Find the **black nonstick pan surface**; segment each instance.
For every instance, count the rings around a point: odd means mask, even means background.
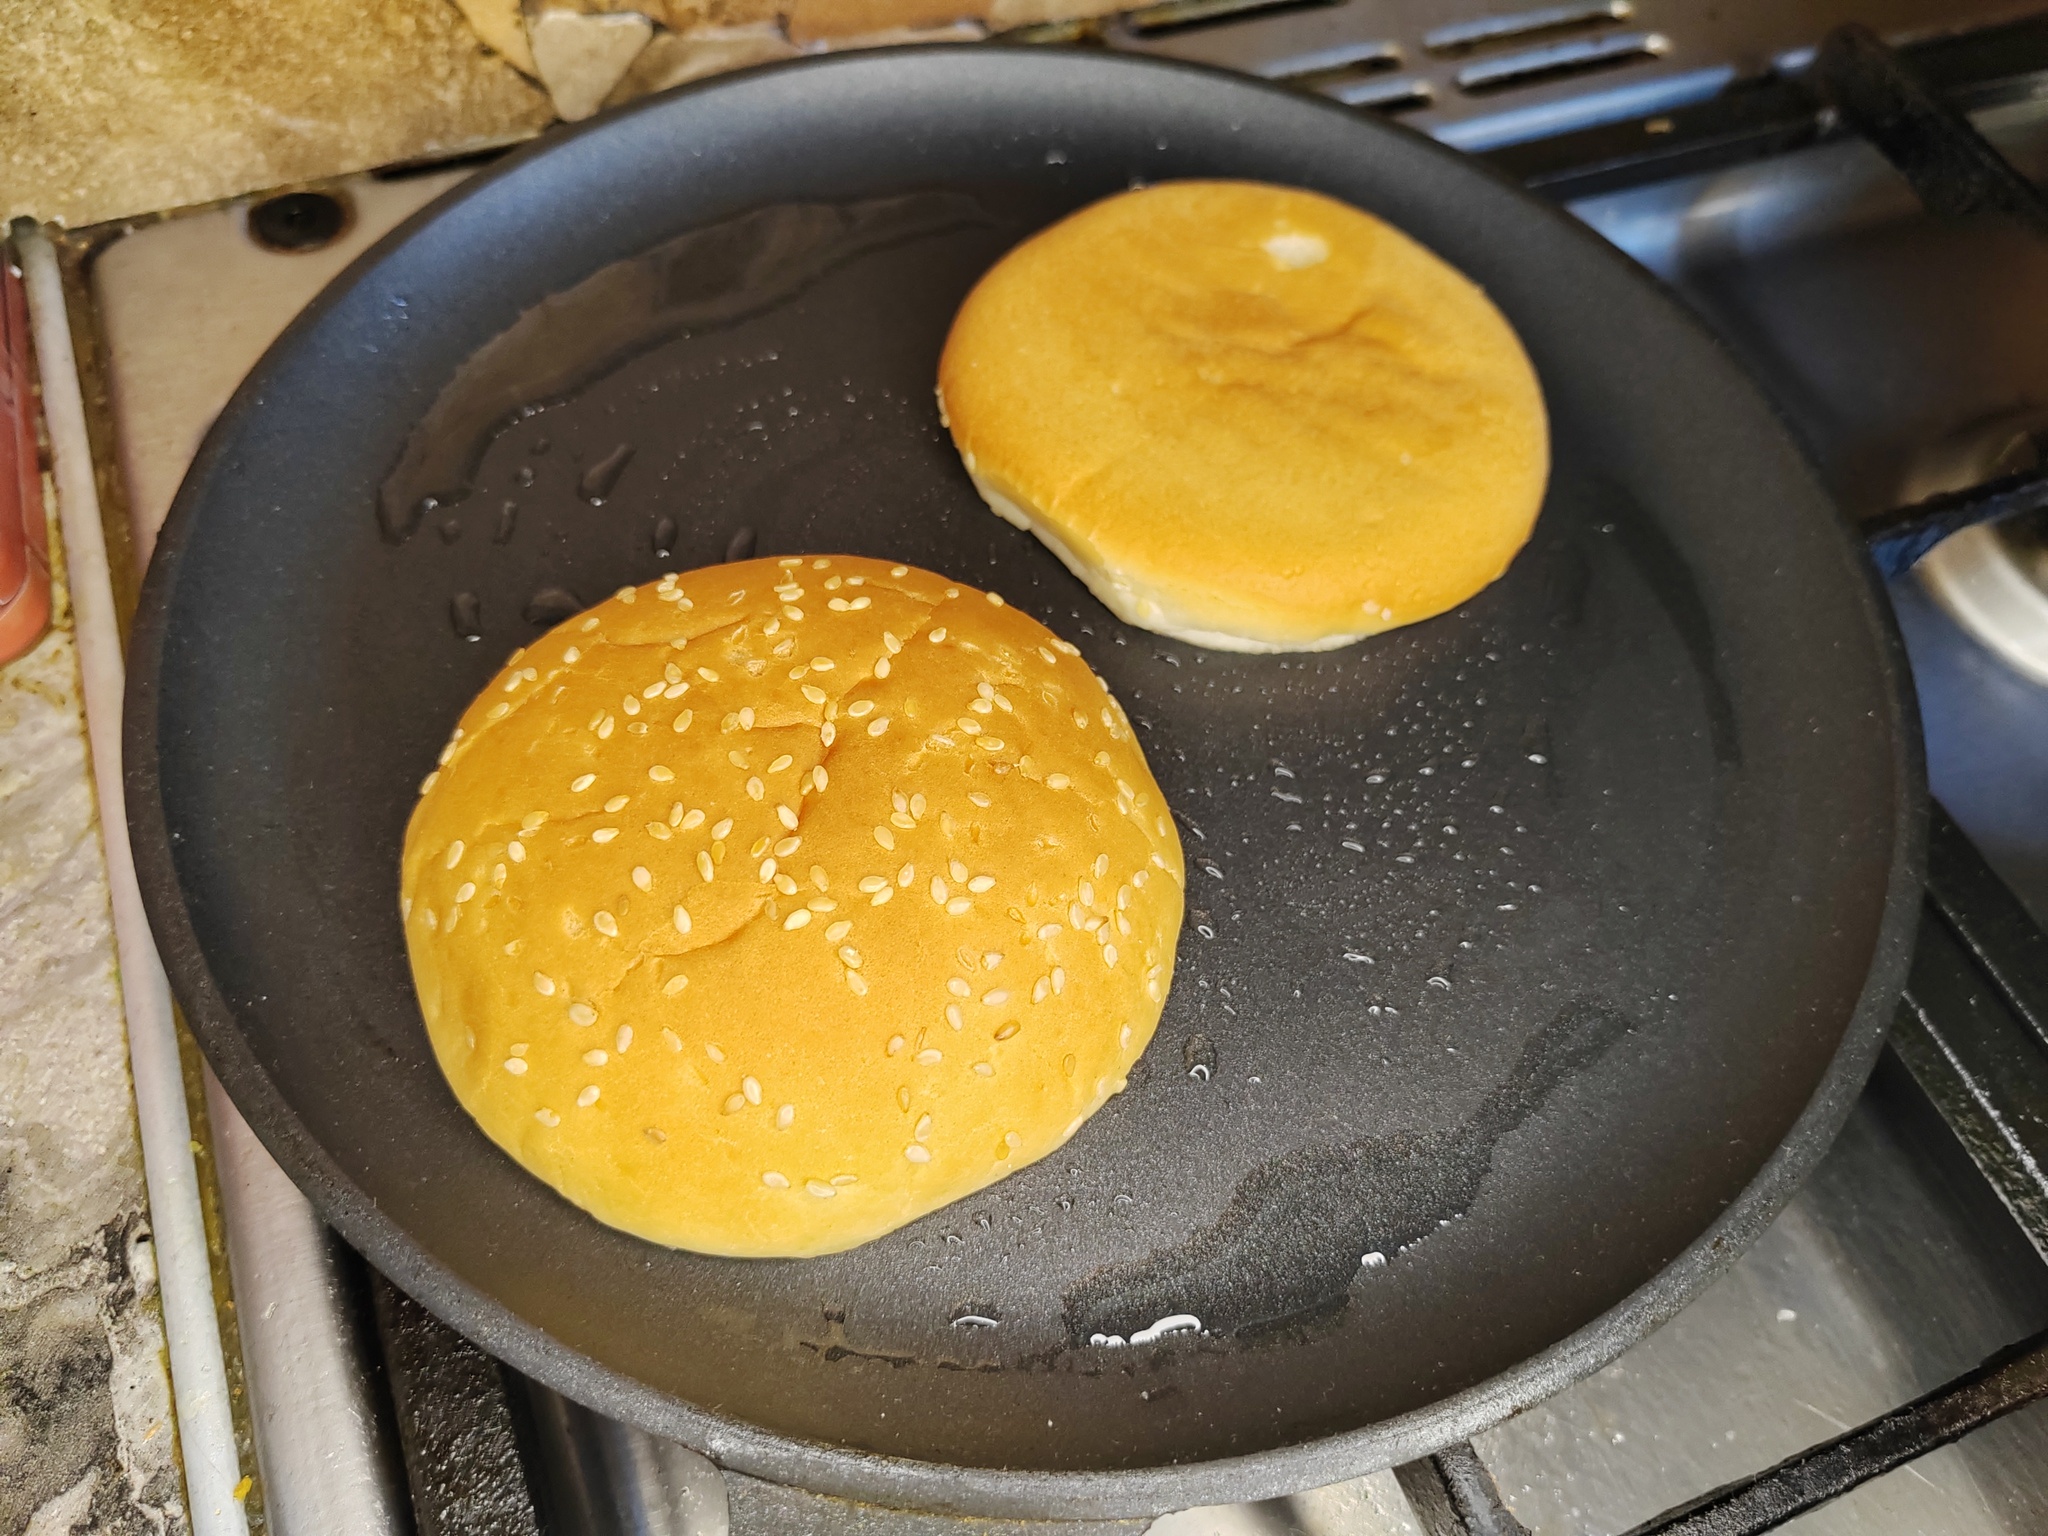
[[[1274,1494],[1365,1472],[1467,1434],[1591,1371],[1673,1312],[1746,1245],[1825,1150],[1878,1050],[1916,915],[1924,787],[1899,647],[1867,561],[1759,391],[1662,289],[1568,219],[1418,135],[1216,72],[1105,56],[984,48],[878,52],[755,72],[650,101],[534,146],[465,184],[363,257],[273,347],[211,432],[158,543],[134,637],[127,719],[128,801],[144,891],[179,999],[239,1108],[328,1219],[381,1269],[492,1352],[565,1393],[761,1476],[887,1504],[987,1514],[1102,1517]],[[1130,1086],[1054,1157],[877,1243],[812,1262],[737,1262],[662,1250],[598,1225],[522,1172],[472,1128],[435,1069],[412,992],[395,901],[401,833],[418,785],[465,700],[538,627],[627,583],[750,550],[881,555],[994,588],[1074,642],[1124,702],[1179,821],[1189,863],[1187,927],[1164,1021]],[[1483,283],[1520,331],[1548,392],[1556,470],[1536,536],[1505,578],[1451,614],[1329,654],[1255,657],[1208,652],[1119,625],[1040,545],[981,506],[938,423],[931,384],[949,317],[979,272],[1033,228],[1134,181],[1248,176],[1318,188],[1392,220]],[[1107,1347],[1176,1313],[1202,1329]]]

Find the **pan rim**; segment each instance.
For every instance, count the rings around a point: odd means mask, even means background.
[[[573,1351],[451,1272],[384,1214],[306,1131],[249,1046],[204,957],[175,867],[159,779],[155,716],[168,615],[198,485],[262,395],[267,362],[260,362],[207,434],[161,532],[134,620],[124,724],[125,793],[137,872],[160,952],[190,1026],[238,1109],[323,1217],[376,1267],[448,1324],[514,1368],[589,1407],[690,1445],[737,1472],[873,1505],[991,1518],[1110,1519],[1156,1515],[1196,1505],[1280,1496],[1376,1471],[1468,1437],[1602,1367],[1690,1302],[1762,1233],[1832,1143],[1874,1066],[1906,975],[1920,913],[1928,811],[1922,746],[1903,644],[1870,560],[1845,524],[1837,527],[1890,704],[1894,794],[1891,869],[1868,974],[1832,1060],[1796,1121],[1758,1172],[1705,1231],[1640,1288],[1563,1339],[1505,1371],[1419,1409],[1339,1434],[1221,1459],[1109,1470],[1053,1471],[944,1465],[795,1438],[675,1399]],[[358,257],[281,335],[271,355],[284,352],[386,256],[438,215],[544,156],[678,99],[744,88],[764,75],[944,66],[949,55],[989,59],[987,44],[943,45],[786,61],[717,77],[652,97],[522,147],[425,208]],[[1353,132],[1401,135],[1460,167],[1512,187],[1507,178],[1411,130],[1208,65],[1077,50],[1006,50],[1004,67],[1088,67],[1191,75],[1340,117]],[[1531,200],[1578,239],[1669,301],[1669,290],[1563,211]],[[1684,322],[1732,360],[1726,345],[1683,309]],[[1803,443],[1786,431],[1812,473]]]

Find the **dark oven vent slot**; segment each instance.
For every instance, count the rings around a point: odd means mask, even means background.
[[[1670,51],[1671,41],[1659,32],[1632,32],[1561,42],[1516,53],[1486,58],[1462,67],[1455,76],[1457,85],[1469,94],[1481,95],[1657,59]]]

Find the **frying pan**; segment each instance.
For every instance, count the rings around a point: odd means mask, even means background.
[[[135,631],[126,722],[129,806],[146,900],[186,1015],[239,1108],[328,1219],[379,1268],[488,1350],[570,1396],[762,1477],[883,1504],[993,1516],[1108,1517],[1280,1493],[1360,1474],[1461,1438],[1591,1371],[1674,1312],[1755,1237],[1827,1146],[1871,1065],[1904,973],[1916,910],[1925,790],[1901,652],[1873,572],[1782,423],[1726,353],[1653,282],[1567,218],[1413,133],[1240,78],[1174,64],[1017,49],[936,49],[854,55],[725,78],[551,137],[465,184],[365,255],[275,344],[206,439],[160,538]],[[887,555],[995,588],[1075,643],[1129,708],[1188,850],[1188,924],[1163,1024],[1130,1085],[1057,1155],[877,1243],[811,1262],[731,1261],[661,1250],[598,1225],[513,1166],[467,1121],[434,1067],[410,986],[395,898],[401,829],[450,719],[535,626],[626,583],[750,550]],[[1033,227],[1135,181],[1240,176],[1314,187],[1388,218],[1482,282],[1519,330],[1548,392],[1556,470],[1535,537],[1505,578],[1450,614],[1330,654],[1256,657],[1206,652],[1119,625],[1042,547],[980,506],[935,417],[933,367],[951,312],[979,272]],[[1176,1313],[1201,1329],[1110,1347]]]

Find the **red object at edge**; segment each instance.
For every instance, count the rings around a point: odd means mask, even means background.
[[[24,284],[8,262],[0,258],[0,665],[12,661],[32,648],[47,627],[50,615],[50,578],[46,527],[34,426],[34,397],[30,380],[30,336]]]

